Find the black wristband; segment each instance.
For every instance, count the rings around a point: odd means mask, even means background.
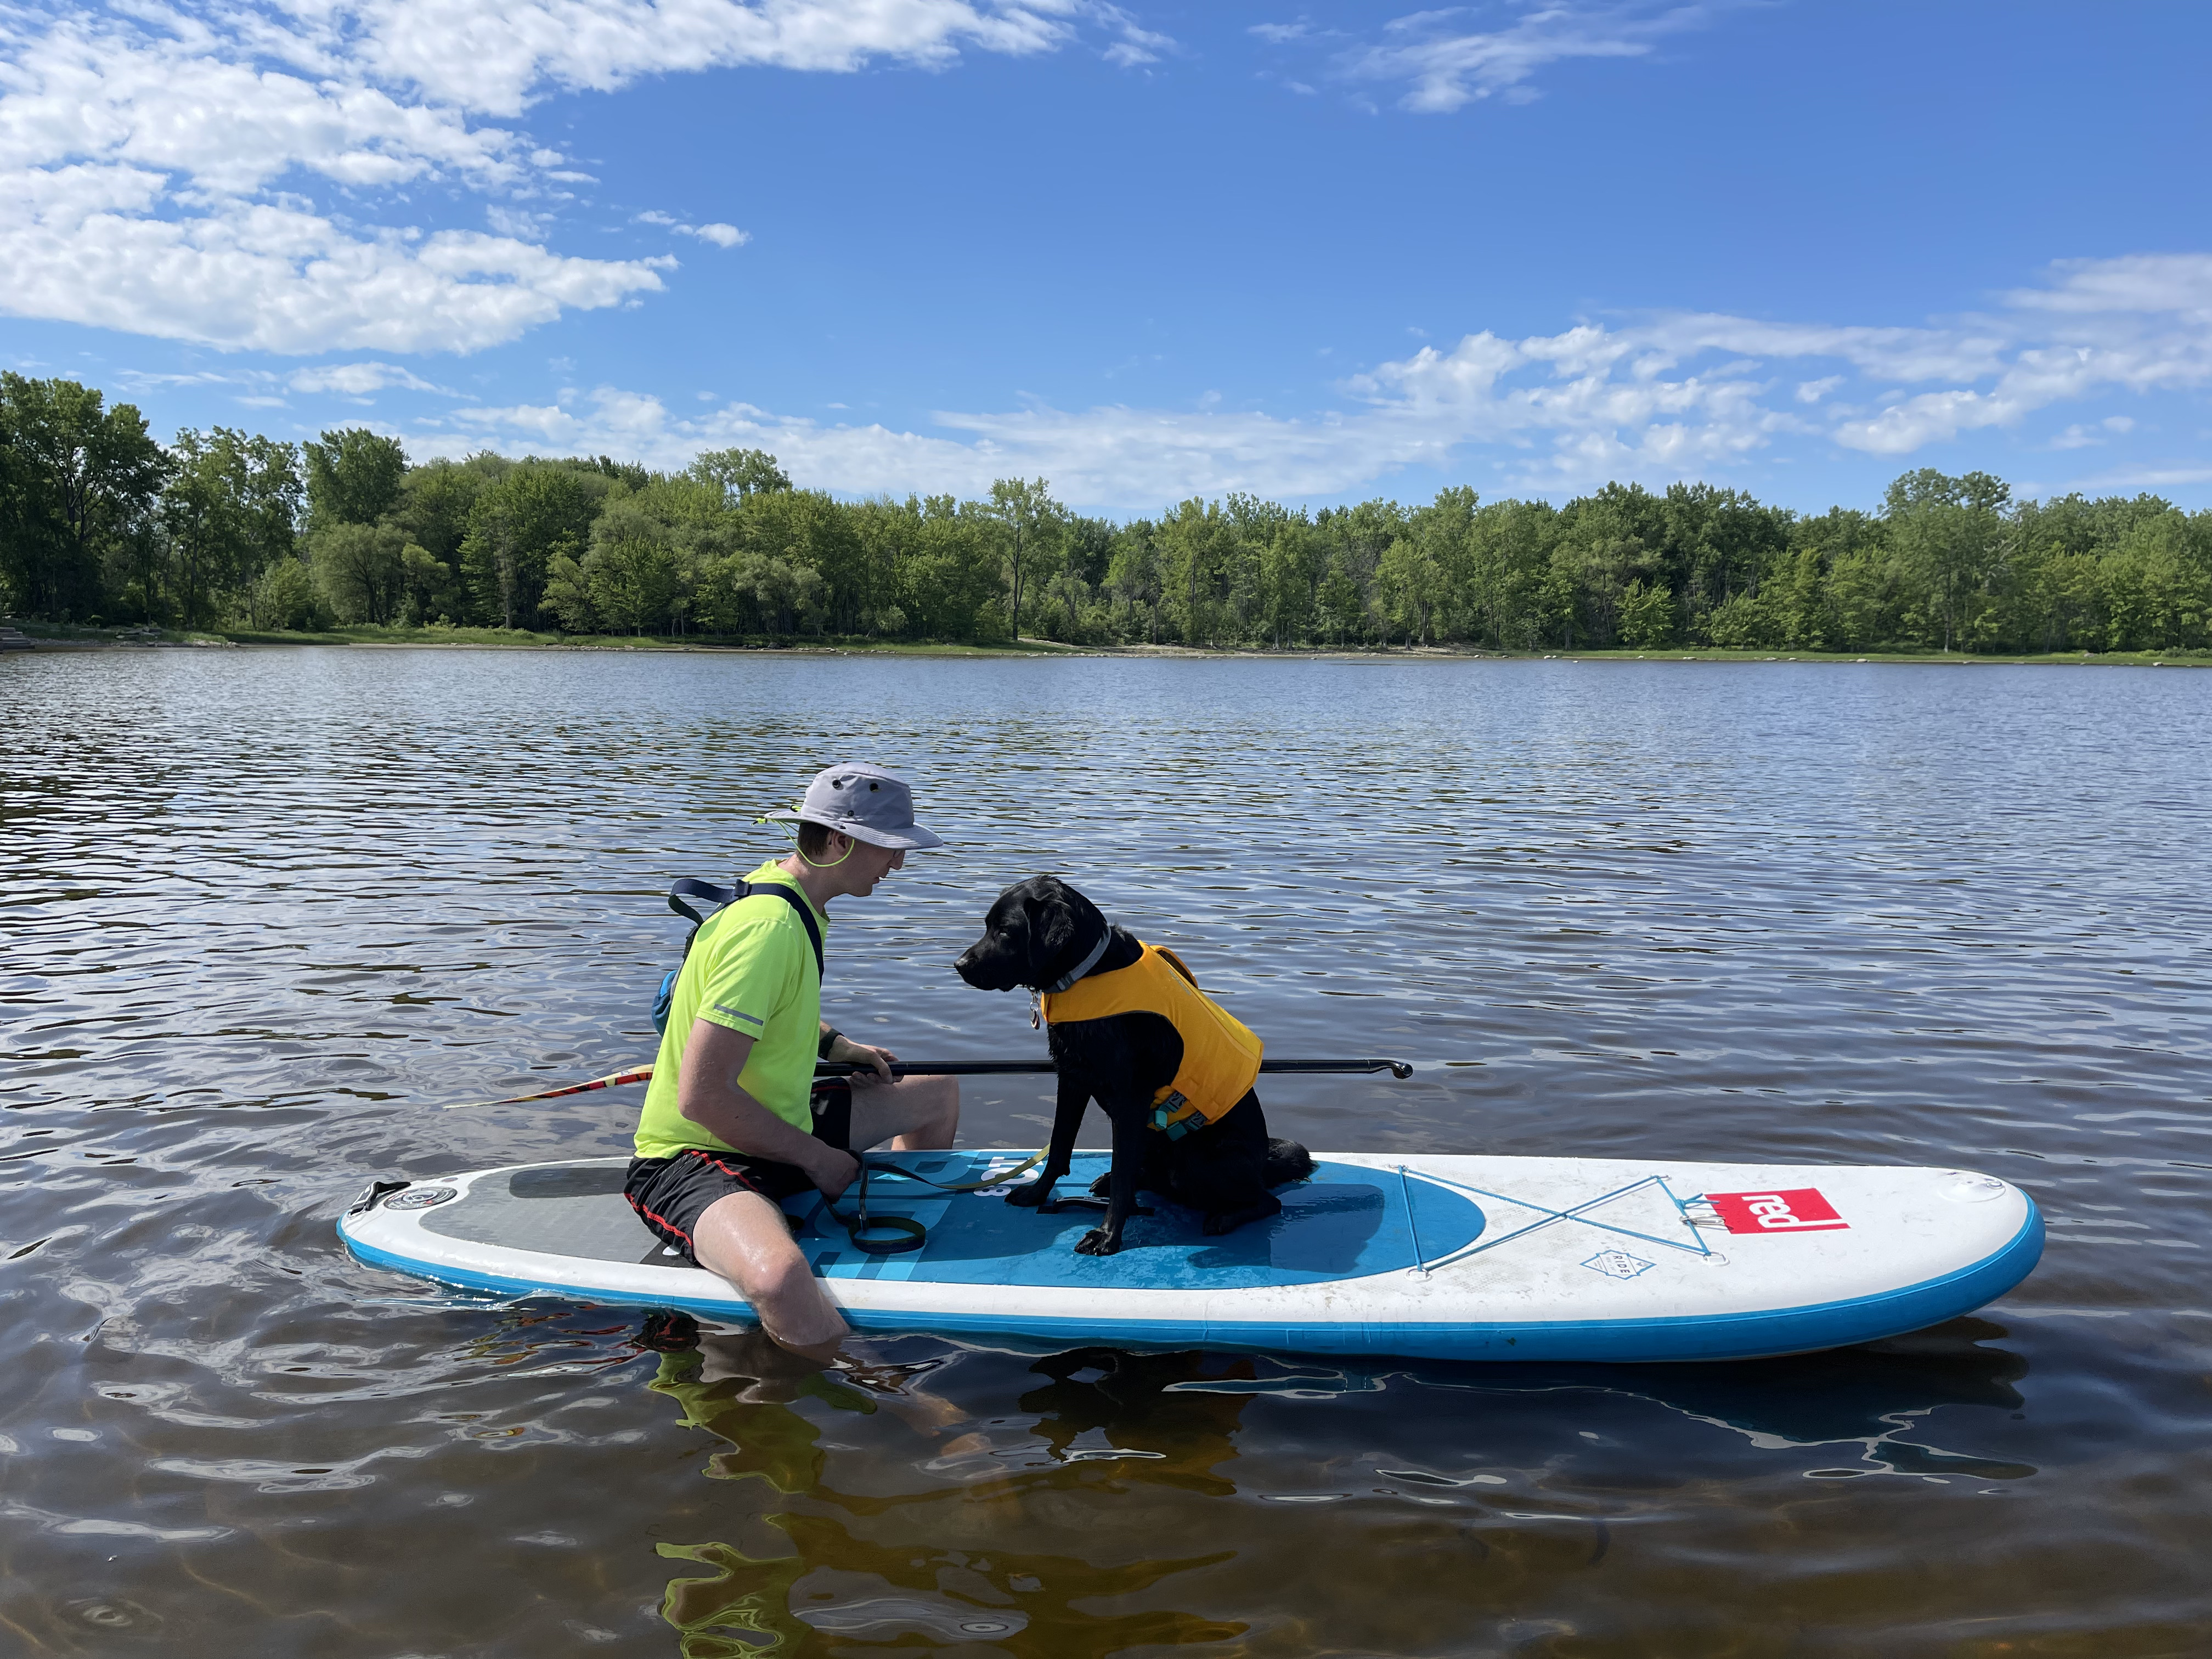
[[[817,1058],[826,1060],[836,1042],[842,1034],[833,1028],[825,1028],[817,1046]]]

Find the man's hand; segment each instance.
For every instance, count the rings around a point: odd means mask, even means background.
[[[833,1043],[826,1057],[829,1060],[872,1067],[873,1077],[855,1073],[851,1080],[859,1086],[872,1086],[878,1082],[888,1084],[895,1080],[889,1066],[898,1058],[888,1049],[858,1043],[840,1034]]]
[[[834,1202],[860,1174],[860,1162],[853,1154],[817,1142],[820,1149],[818,1156],[808,1165],[807,1172],[813,1183],[826,1200]]]

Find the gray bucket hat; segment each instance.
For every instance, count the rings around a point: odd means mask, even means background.
[[[878,847],[903,849],[931,848],[945,845],[940,837],[915,823],[911,790],[904,781],[884,769],[861,763],[830,767],[812,779],[798,809],[774,811],[765,815],[765,820],[787,823],[811,822]]]

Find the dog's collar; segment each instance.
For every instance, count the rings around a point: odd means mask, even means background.
[[[1041,988],[1047,994],[1057,994],[1065,992],[1092,969],[1105,953],[1112,941],[1112,927],[1109,923],[1099,941],[1077,966],[1056,981]]]

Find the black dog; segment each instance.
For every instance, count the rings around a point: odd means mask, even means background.
[[[1052,1187],[1066,1174],[1079,1122],[1091,1099],[1097,1098],[1113,1125],[1111,1172],[1091,1189],[1109,1200],[1106,1221],[1076,1244],[1080,1254],[1116,1253],[1141,1188],[1204,1212],[1206,1234],[1218,1235],[1280,1212],[1270,1188],[1306,1177],[1315,1167],[1307,1149],[1292,1141],[1270,1139],[1256,1091],[1249,1091],[1214,1122],[1174,1139],[1150,1126],[1155,1097],[1176,1079],[1183,1060],[1184,1041],[1170,1018],[1148,1012],[1127,1012],[1105,1018],[1051,1023],[1048,1036],[1060,1080],[1048,1160],[1039,1177],[1008,1194],[1008,1201],[1050,1212]],[[1061,990],[1065,981],[1108,974],[1139,963],[1144,947],[1127,930],[1109,924],[1088,898],[1057,878],[1039,875],[1007,888],[988,912],[984,935],[955,964],[963,980],[981,990]]]

